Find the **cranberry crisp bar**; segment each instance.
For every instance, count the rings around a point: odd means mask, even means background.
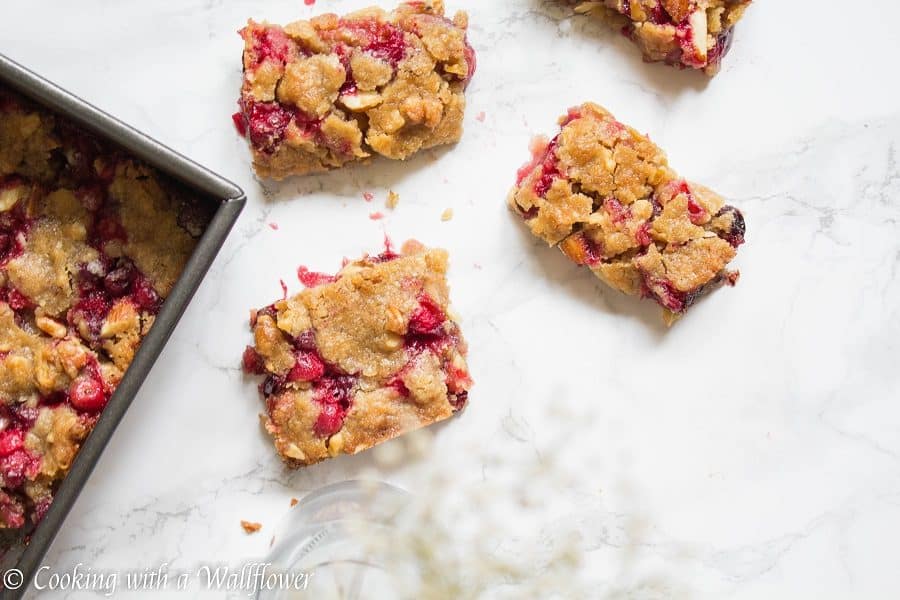
[[[297,21],[284,27],[251,21],[240,31],[245,43],[243,58],[244,75],[239,112],[233,117],[240,133],[249,136],[255,170],[260,176],[276,178],[324,171],[375,155],[402,160],[425,148],[457,142],[461,138],[465,101],[464,92],[475,71],[475,54],[466,37],[468,15],[458,12],[452,21],[444,17],[443,0],[405,2],[391,13],[373,7],[341,17],[329,13],[306,21]]]
[[[187,214],[196,214],[167,182],[150,170],[53,115],[0,88],[0,529],[19,529],[39,521],[49,507],[56,484],[65,476],[80,446],[98,418],[191,253],[202,226]]]
[[[535,235],[556,246],[575,263],[587,266],[610,286],[628,294],[654,298],[662,307],[668,325],[684,312],[702,292],[719,283],[735,284],[739,273],[725,270],[744,240],[745,224],[741,212],[725,204],[721,197],[705,187],[683,180],[669,167],[664,153],[646,137],[617,121],[608,111],[595,104],[587,103],[572,109],[560,121],[563,130],[550,142],[536,141],[533,160],[519,171],[517,182],[509,197],[510,206],[521,215]]]
[[[734,26],[752,0],[597,0],[577,2],[576,11],[582,13],[597,14],[614,27],[620,30],[642,49],[645,60],[651,62],[661,61],[682,68],[701,69],[708,75],[713,76],[719,71],[722,58],[730,48]]]
[[[465,359],[467,349],[458,326],[450,314],[446,279],[447,255],[444,250],[428,249],[410,240],[398,255],[388,248],[384,253],[349,263],[334,277],[301,270],[302,279],[309,287],[297,295],[251,313],[255,347],[246,347],[242,363],[246,373],[268,375],[260,386],[268,411],[264,424],[284,460],[293,467],[312,464],[341,453],[354,454],[409,431],[449,418],[465,406],[471,382]]]

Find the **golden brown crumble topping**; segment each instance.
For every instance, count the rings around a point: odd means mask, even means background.
[[[443,1],[436,0],[403,3],[391,13],[373,7],[342,16],[324,14],[307,21],[297,21],[284,27],[251,21],[241,32],[245,45],[243,60],[244,75],[239,112],[233,117],[240,132],[249,137],[256,171],[260,176],[276,178],[324,171],[376,155],[402,160],[425,148],[457,142],[461,138],[465,101],[464,91],[475,70],[475,55],[466,38],[467,16],[461,11],[451,20],[444,17]]]
[[[720,282],[734,284],[738,273],[725,270],[744,240],[745,223],[742,214],[709,189],[683,180],[669,167],[665,154],[646,137],[617,121],[608,111],[595,104],[587,103],[572,109],[560,121],[563,130],[551,141],[539,141],[533,149],[534,159],[519,171],[517,183],[509,197],[510,206],[523,217],[534,234],[562,250],[575,263],[585,265],[609,285],[627,294],[651,297],[663,306],[668,324],[687,309],[701,292]]]
[[[450,315],[446,278],[447,252],[425,248],[416,242],[407,242],[399,255],[387,249],[383,254],[349,263],[335,277],[310,273],[301,268],[304,282],[311,287],[296,295],[253,313],[251,321],[256,345],[245,350],[242,367],[249,373],[268,375],[260,388],[269,409],[262,422],[272,436],[279,454],[292,466],[309,465],[342,453],[354,454],[407,432],[448,418],[465,406],[471,381],[465,360],[466,346],[457,324]]]

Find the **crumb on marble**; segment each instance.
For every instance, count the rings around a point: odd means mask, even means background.
[[[366,202],[371,202],[374,198],[374,194],[371,192],[369,192],[368,191],[363,193],[363,197]]]
[[[370,219],[374,221],[380,220],[384,218],[384,214],[380,212],[376,211],[371,213],[370,212],[369,219]]]
[[[400,197],[397,193],[390,189],[386,202],[386,207],[390,209],[395,209],[399,203]]]
[[[252,522],[244,520],[241,520],[241,526],[246,534],[253,534],[261,530],[263,524],[256,522]]]
[[[485,112],[481,110],[476,116],[476,120],[480,122],[485,122],[486,116]]]
[[[279,230],[279,226],[278,224],[274,222],[271,222],[267,224],[269,228],[275,231]]]
[[[452,208],[448,208],[443,211],[443,212],[441,216],[441,220],[445,222],[450,221],[453,217],[454,213]]]
[[[297,498],[293,497],[290,501],[290,506],[292,507],[296,506],[299,502],[299,501]]]

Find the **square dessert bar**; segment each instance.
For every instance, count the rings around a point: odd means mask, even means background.
[[[0,529],[19,529],[38,522],[50,506],[54,492],[132,360],[142,340],[180,274],[207,222],[203,210],[150,168],[107,146],[61,119],[0,88]]]
[[[706,187],[685,181],[669,167],[664,153],[646,137],[617,121],[610,113],[596,104],[588,103],[571,109],[560,121],[563,130],[551,141],[536,141],[533,160],[519,171],[516,185],[509,197],[510,207],[521,215],[534,234],[554,246],[579,265],[585,265],[609,285],[625,293],[653,298],[663,307],[668,325],[685,312],[701,293],[720,283],[735,284],[739,274],[725,269],[744,240],[745,226],[743,214]]]
[[[233,116],[239,131],[249,137],[256,174],[277,179],[328,170],[375,155],[404,160],[422,149],[456,142],[461,138],[467,86],[475,71],[475,54],[466,37],[468,16],[459,11],[452,20],[445,18],[442,0],[406,1],[391,13],[374,7],[341,17],[329,13],[282,27],[252,21],[240,32],[245,42],[243,57],[244,73],[239,112]]]
[[[612,26],[620,30],[642,50],[644,58],[649,62],[662,62],[682,68],[703,70],[707,75],[713,76],[719,71],[722,59],[730,48],[734,26],[752,0],[594,0],[577,2],[576,12],[599,15]]]
[[[472,382],[465,360],[467,349],[459,328],[450,313],[446,277],[448,253],[409,241],[398,255],[388,247],[383,254],[348,263],[335,277],[300,270],[301,278],[311,288],[250,314],[255,346],[247,346],[242,359],[244,372],[267,376],[259,388],[266,401],[267,415],[262,419],[281,457],[292,467],[312,464],[342,453],[354,454],[409,431],[446,419],[464,408]]]

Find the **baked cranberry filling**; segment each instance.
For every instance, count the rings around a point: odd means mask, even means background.
[[[5,457],[24,447],[24,440],[25,432],[21,429],[6,429],[0,433],[0,457]]]
[[[306,330],[294,338],[293,339],[293,344],[296,349],[311,352],[317,352],[317,345],[314,330]]]
[[[463,390],[452,395],[448,398],[454,410],[458,411],[465,407],[467,403],[468,397],[468,390]]]
[[[355,95],[357,92],[357,84],[353,75],[350,61],[351,49],[344,44],[337,44],[334,50],[342,64],[345,70],[345,81],[339,91],[339,95]]]
[[[612,220],[614,224],[619,225],[623,224],[631,215],[631,209],[622,205],[616,198],[610,197],[604,201],[603,207]]]
[[[668,281],[645,276],[643,284],[644,286],[643,295],[646,297],[652,297],[663,307],[674,313],[680,313],[686,310],[695,300],[700,290],[695,290],[691,292],[683,292],[676,289],[672,283]]]
[[[255,102],[249,101],[242,104],[245,123],[244,127],[248,130],[251,143],[258,149],[265,152],[273,152],[283,140],[287,128],[294,116],[295,112],[276,102]]]
[[[124,298],[129,298],[139,310],[155,315],[161,307],[163,301],[151,284],[130,259],[123,257],[113,260],[101,252],[100,258],[88,264],[82,265],[77,277],[76,288],[79,294],[79,300],[68,313],[68,322],[72,325],[85,324],[92,342],[98,340],[103,323],[115,301]]]
[[[601,245],[588,237],[585,233],[581,232],[572,236],[571,239],[579,245],[574,249],[567,244],[566,254],[575,262],[580,265],[593,266],[602,262],[603,258],[603,250]]]
[[[3,491],[0,491],[0,520],[12,528],[20,528],[25,524],[24,511],[24,507],[22,503]]]
[[[247,130],[247,126],[243,112],[239,111],[232,115],[232,120],[236,129],[241,137],[246,137],[248,132]]]
[[[658,2],[655,6],[649,9],[649,21],[657,25],[661,25],[674,24],[673,20],[663,7],[661,3]]]
[[[10,488],[16,488],[22,486],[26,479],[34,479],[40,471],[42,461],[40,457],[36,456],[24,448],[20,448],[11,452],[10,454],[0,457],[0,477],[2,477],[4,486]]]
[[[352,403],[352,391],[356,379],[355,376],[328,374],[315,382],[313,399],[322,406],[322,411],[318,417],[314,427],[315,434],[320,437],[328,437],[335,434],[342,428],[344,419],[349,411]]]
[[[698,42],[705,45],[707,40],[695,40],[694,35],[693,28],[687,20],[676,26],[676,30],[675,34],[682,51],[678,61],[685,65],[694,68],[703,68],[707,63],[705,57],[700,54],[695,44]]]
[[[53,497],[48,495],[41,498],[41,499],[34,503],[32,518],[32,522],[36,524],[42,520],[52,505]]]
[[[3,288],[0,292],[0,300],[6,301],[12,310],[16,312],[34,308],[34,305],[32,301],[20,292],[14,288]]]
[[[18,202],[11,209],[0,213],[0,266],[4,265],[21,254],[25,246],[27,232],[30,226],[30,219],[26,216],[23,202]],[[0,192],[4,188],[0,184]]]
[[[76,190],[75,194],[86,210],[93,212],[97,212],[103,207],[106,202],[107,196],[107,189],[105,184],[99,183],[85,184]]]
[[[252,53],[255,57],[255,61],[250,68],[257,68],[267,60],[273,60],[285,64],[290,56],[290,51],[294,44],[286,34],[279,28],[270,27],[263,30],[255,30],[252,32],[253,38]],[[242,29],[240,32],[242,36],[246,35],[246,29]]]
[[[745,239],[746,227],[745,220],[741,211],[731,206],[725,206],[716,214],[716,218],[724,216],[730,213],[732,216],[732,223],[729,231],[719,236],[725,240],[735,248],[744,243]]]
[[[651,224],[649,221],[642,224],[636,232],[636,241],[643,247],[649,246],[652,242],[652,238],[650,233],[651,229]]]
[[[365,42],[360,46],[361,50],[375,57],[390,63],[396,69],[397,65],[405,58],[408,49],[403,30],[391,24],[374,19],[347,21],[341,21],[340,28],[362,38]]]
[[[555,180],[563,175],[558,168],[558,162],[556,152],[558,141],[558,135],[549,145],[541,163],[541,174],[534,184],[534,191],[537,196],[543,198],[552,185]]]
[[[474,48],[469,43],[466,38],[464,54],[468,68],[465,80],[466,88],[473,78],[477,69],[477,57]]]
[[[105,406],[109,398],[109,394],[106,384],[103,379],[96,361],[92,361],[72,382],[69,388],[69,399],[73,407],[83,412],[94,413],[101,411]]]
[[[437,353],[448,344],[452,343],[453,338],[444,326],[447,316],[438,304],[425,293],[419,296],[419,306],[411,315],[405,339],[405,347],[414,353],[422,352],[427,350]]]
[[[435,335],[443,332],[442,325],[446,320],[446,316],[441,308],[432,298],[425,294],[419,296],[419,306],[414,312],[410,318],[408,326],[408,333],[414,335]]]
[[[720,33],[717,37],[714,46],[709,50],[707,62],[711,65],[715,65],[719,64],[730,49],[733,37],[733,28],[728,28]]]
[[[244,371],[249,374],[261,375],[265,373],[265,364],[261,355],[251,346],[247,346],[242,357],[242,367]]]
[[[301,265],[297,271],[297,275],[300,282],[308,288],[312,288],[316,287],[337,281],[338,277],[323,273],[310,271],[307,267]]]
[[[127,234],[124,228],[115,217],[108,216],[101,216],[95,223],[89,241],[95,248],[102,250],[107,243],[114,241],[127,242]]]
[[[292,382],[311,382],[320,378],[325,374],[326,368],[325,364],[318,354],[315,350],[297,350],[295,353],[295,363],[287,377],[287,381]]]

